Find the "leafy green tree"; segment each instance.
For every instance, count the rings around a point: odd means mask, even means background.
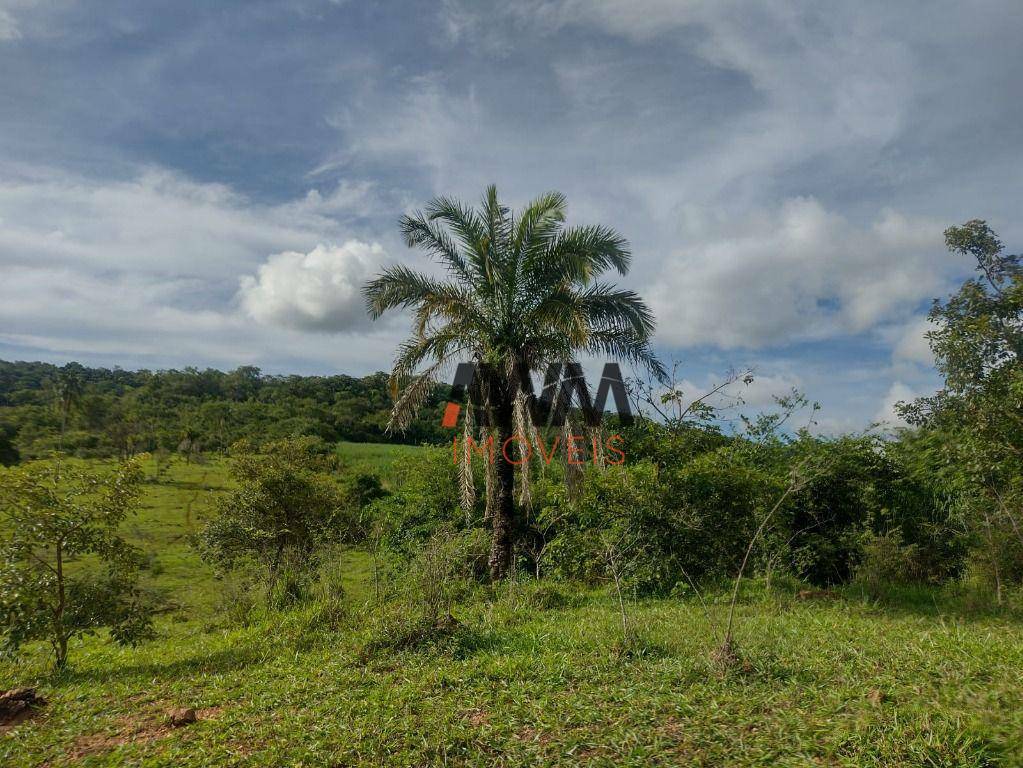
[[[930,444],[932,449],[926,460],[936,467],[944,481],[956,491],[967,523],[984,549],[984,558],[990,565],[999,602],[1007,564],[1019,572],[1022,566],[1005,561],[1022,544],[1023,470],[1023,266],[1018,255],[1006,255],[1001,241],[983,220],[973,220],[945,231],[946,246],[953,252],[975,259],[977,274],[945,301],[936,301],[929,316],[934,328],[927,334],[939,372],[945,377],[945,387],[935,395],[904,406],[903,413],[911,421],[943,436]]]
[[[86,472],[73,465],[65,466],[58,484],[50,462],[36,462],[0,471],[0,512],[3,536],[0,548],[0,624],[7,647],[14,650],[27,641],[46,640],[51,644],[57,669],[67,664],[69,640],[107,626],[116,642],[132,644],[151,635],[151,607],[138,588],[139,552],[117,535],[120,523],[137,509],[143,474],[138,461],[132,461],[105,475]]]
[[[517,364],[523,363],[534,371],[550,363],[573,361],[581,353],[605,355],[644,365],[664,374],[649,345],[654,326],[653,316],[639,296],[598,279],[609,269],[623,275],[629,270],[631,254],[623,237],[605,225],[564,227],[566,200],[556,191],[538,197],[516,216],[498,201],[496,187],[490,186],[478,210],[450,198],[435,198],[423,211],[401,218],[401,228],[408,246],[422,248],[448,271],[444,280],[401,266],[391,267],[363,288],[369,312],[374,319],[394,308],[414,309],[413,334],[399,349],[389,381],[396,398],[389,427],[402,431],[431,394],[442,372],[456,362],[474,362],[482,365],[476,405],[485,405],[486,426],[495,437],[492,547],[488,565],[493,579],[504,578],[510,566],[516,514],[514,497],[515,468],[499,449],[514,432],[516,403],[512,383]]]
[[[384,372],[360,378],[341,375],[328,377],[266,376],[254,368],[242,368],[230,373],[206,370],[139,372],[72,366],[84,384],[81,398],[71,398],[64,438],[60,439],[64,399],[57,382],[63,370],[50,364],[0,361],[0,420],[19,454],[26,459],[47,457],[55,449],[84,456],[129,458],[139,451],[176,450],[191,428],[191,441],[206,451],[222,451],[244,437],[260,442],[305,434],[319,436],[328,441],[346,440],[363,442],[400,441],[413,444],[446,442],[448,437],[439,424],[443,387],[427,403],[422,415],[400,436],[385,434],[391,403]]]
[[[232,460],[231,473],[238,486],[217,500],[213,516],[200,534],[200,549],[206,559],[223,568],[230,569],[245,561],[255,562],[265,573],[268,594],[272,593],[280,577],[297,561],[311,561],[317,545],[331,541],[340,542],[352,536],[356,523],[332,474],[338,467],[336,456],[324,451],[322,443],[314,438],[297,438],[266,444],[258,453],[239,445]]]

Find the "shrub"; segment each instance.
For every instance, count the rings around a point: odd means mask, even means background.
[[[0,465],[9,466],[18,463],[20,456],[18,451],[14,444],[14,437],[17,431],[6,425],[0,424]]]
[[[482,529],[473,529],[457,532],[442,528],[426,541],[408,562],[402,581],[402,592],[406,600],[423,613],[428,621],[437,621],[450,614],[453,605],[471,591],[473,582],[485,577],[487,573],[487,557],[489,553],[489,538]]]
[[[66,666],[69,640],[108,626],[112,639],[121,644],[133,644],[153,635],[151,621],[153,600],[137,586],[141,555],[117,534],[122,521],[137,510],[143,474],[138,461],[130,461],[108,473],[89,473],[75,465],[35,462],[0,472],[0,515],[4,520],[0,559],[0,628],[8,648],[14,650],[27,641],[44,640],[51,644],[57,669]],[[85,558],[85,567],[68,572],[69,561]]]
[[[311,587],[315,574],[316,558],[314,554],[293,548],[285,548],[267,585],[267,607],[271,610],[284,610],[303,602],[311,596]]]
[[[411,612],[404,606],[399,603],[388,605],[382,613],[377,616],[368,639],[363,646],[361,655],[364,659],[382,651],[392,651],[415,650],[450,638],[458,632],[461,624],[449,614],[433,617],[415,611]]]
[[[337,630],[352,618],[344,584],[342,549],[334,547],[321,554],[319,558],[319,567],[314,581],[312,582],[310,592],[316,604],[311,629],[324,627],[331,630]]]
[[[370,533],[372,522],[370,511],[374,502],[385,497],[387,493],[383,488],[380,477],[375,473],[362,468],[357,468],[343,473],[340,484],[340,490],[349,523],[346,533],[348,541],[364,541]]]
[[[452,614],[456,604],[464,600],[479,588],[479,581],[487,576],[487,557],[489,553],[489,537],[482,529],[474,528],[458,531],[442,526],[419,546],[404,556],[402,564],[395,572],[391,591],[393,598],[383,606],[375,621],[371,636],[364,650],[364,655],[379,650],[413,649],[453,635],[461,626]]]
[[[308,568],[315,563],[315,550],[320,544],[353,539],[357,525],[334,478],[328,473],[338,468],[336,456],[325,451],[320,441],[309,437],[266,444],[259,453],[250,453],[248,448],[241,447],[233,459],[231,471],[239,486],[217,499],[214,515],[199,535],[199,547],[204,557],[222,569],[230,570],[246,562],[253,562],[263,569],[266,581],[268,604],[285,606],[302,598],[309,577]]]
[[[637,579],[644,584],[655,578],[652,574],[657,571],[657,531],[653,530],[654,522],[663,518],[664,508],[661,501],[657,467],[648,462],[633,465],[613,466],[603,470],[589,468],[579,496],[573,500],[565,493],[549,488],[537,498],[541,505],[538,519],[557,520],[549,545],[547,557],[558,576],[590,583],[603,582],[607,574],[601,534],[613,529],[628,540],[628,557],[637,564]]]
[[[257,585],[256,580],[250,573],[246,573],[240,570],[237,570],[224,574],[218,584],[217,614],[226,619],[227,623],[247,627],[252,623],[258,606]]]
[[[538,610],[553,610],[571,607],[578,604],[579,600],[557,585],[546,582],[541,582],[536,584],[534,588],[528,590],[526,594],[527,601],[530,606]]]
[[[414,460],[402,463],[398,470],[397,491],[392,495],[372,502],[370,513],[382,523],[382,545],[407,556],[413,553],[440,528],[456,531],[479,522],[479,517],[467,516],[461,508],[457,470],[452,461],[450,449],[437,449],[424,447]]]
[[[881,534],[865,533],[862,538],[860,562],[855,570],[855,581],[863,586],[872,597],[880,597],[887,585],[909,583],[918,576],[917,557],[917,547],[911,544],[907,545],[903,544],[901,533],[897,530]]]

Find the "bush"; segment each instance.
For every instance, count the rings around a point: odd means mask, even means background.
[[[371,514],[382,524],[382,544],[396,552],[410,556],[440,528],[455,531],[480,523],[481,515],[468,515],[461,509],[457,467],[452,462],[450,449],[437,449],[424,447],[414,461],[401,462],[396,483],[398,489],[393,495],[371,502]]]
[[[612,529],[628,540],[629,558],[637,564],[636,579],[646,584],[655,579],[659,569],[656,521],[663,521],[665,508],[661,501],[657,467],[647,461],[633,465],[612,466],[603,470],[588,468],[580,495],[574,500],[554,485],[541,489],[537,501],[541,506],[537,519],[554,521],[546,556],[556,576],[592,584],[604,581],[607,574],[601,534]]]
[[[0,465],[5,466],[10,466],[18,463],[20,456],[18,451],[14,444],[14,437],[17,431],[0,423]]]
[[[225,619],[227,623],[247,627],[252,623],[259,603],[257,592],[257,581],[252,575],[236,570],[223,575],[218,584],[217,614]]]
[[[399,603],[388,605],[382,613],[378,615],[360,655],[365,659],[383,651],[392,652],[417,649],[449,639],[459,631],[461,626],[457,620],[449,614],[432,617],[426,614],[407,610],[406,606]]]
[[[458,531],[443,526],[418,547],[404,556],[400,567],[396,570],[391,588],[392,599],[383,605],[363,654],[369,654],[379,650],[413,649],[453,635],[461,626],[452,614],[456,604],[466,599],[479,589],[479,582],[488,572],[489,537],[482,529],[474,528]]]
[[[316,555],[293,548],[287,548],[282,554],[274,572],[267,585],[267,607],[271,610],[285,610],[307,600],[311,595],[311,584],[315,577]]]
[[[917,548],[914,544],[904,545],[900,532],[896,530],[882,534],[865,533],[862,538],[860,563],[855,570],[855,581],[862,586],[874,598],[880,597],[887,585],[909,583],[916,579],[919,573],[917,562]]]
[[[487,574],[487,557],[489,553],[489,538],[482,529],[474,529],[458,532],[442,529],[429,538],[408,562],[402,580],[401,591],[406,601],[422,612],[428,621],[436,621],[450,613],[454,604],[472,591],[472,585]]]
[[[628,587],[642,594],[669,594],[679,583],[734,574],[757,524],[756,509],[768,501],[776,490],[776,481],[740,455],[725,448],[696,458],[681,467],[663,471],[649,461],[588,471],[579,497],[573,501],[558,489],[541,489],[539,520],[557,520],[545,556],[558,576],[592,583],[607,580],[607,541],[615,541],[616,557],[624,562]]]
[[[579,603],[578,599],[557,585],[546,582],[540,582],[526,592],[526,599],[529,606],[538,610],[556,610],[571,607]]]
[[[351,620],[351,613],[344,584],[342,550],[336,547],[319,554],[319,565],[315,579],[312,583],[310,593],[316,605],[310,628],[326,628],[335,631]]]
[[[340,482],[340,489],[349,522],[346,537],[349,542],[364,542],[370,532],[372,521],[370,511],[374,502],[385,497],[387,493],[383,488],[379,475],[365,469],[357,468],[344,473]]]
[[[975,541],[966,561],[965,572],[966,580],[977,587],[983,587],[996,596],[996,601],[1001,602],[1008,587],[1023,583],[1023,543],[1016,532],[1009,523],[1002,522],[998,524],[993,522],[989,529],[984,525],[974,536]]]
[[[310,577],[309,567],[315,564],[315,550],[322,545],[357,538],[358,522],[331,473],[338,468],[337,459],[316,439],[303,438],[267,444],[256,454],[248,446],[238,446],[231,467],[232,476],[237,480],[238,486],[218,499],[214,515],[199,535],[199,548],[205,559],[226,571],[251,562],[265,573],[268,604],[272,607],[289,605],[303,598]]]

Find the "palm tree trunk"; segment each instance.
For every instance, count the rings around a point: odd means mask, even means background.
[[[511,403],[503,398],[495,413],[496,431],[493,458],[495,463],[496,491],[495,507],[492,517],[492,539],[489,566],[491,581],[497,581],[506,577],[511,566],[514,513],[514,465],[507,461],[503,450],[505,443],[513,434],[513,415]]]
[[[62,416],[55,467],[54,471],[55,485],[59,480],[65,433],[69,416],[70,406],[70,400],[66,397],[62,402]]]

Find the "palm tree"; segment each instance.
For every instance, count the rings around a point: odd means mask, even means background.
[[[56,398],[61,418],[54,478],[59,479],[61,459],[63,452],[65,435],[71,410],[79,403],[84,390],[84,386],[82,374],[83,370],[78,363],[68,363],[58,371],[54,386]]]
[[[489,186],[478,210],[450,198],[435,198],[423,210],[400,219],[406,245],[423,249],[446,269],[446,277],[436,277],[401,266],[392,266],[363,288],[369,314],[375,319],[391,308],[414,310],[412,336],[400,346],[389,381],[395,401],[388,429],[405,430],[447,367],[456,362],[476,362],[485,380],[476,382],[476,405],[482,405],[486,427],[494,431],[498,446],[514,434],[517,388],[511,383],[520,364],[534,371],[552,362],[573,362],[579,353],[603,355],[643,365],[660,375],[664,372],[648,346],[654,327],[653,315],[638,295],[597,279],[608,269],[625,275],[631,259],[626,240],[612,229],[601,225],[565,227],[565,200],[562,194],[552,191],[533,200],[517,216],[499,203],[495,186]],[[493,469],[492,545],[489,561],[491,578],[504,578],[511,563],[513,525],[515,521],[514,468],[497,449]]]
[[[63,450],[63,442],[71,410],[79,401],[84,389],[81,366],[75,363],[69,363],[58,371],[55,384],[55,394],[61,418],[58,447],[58,452]]]

